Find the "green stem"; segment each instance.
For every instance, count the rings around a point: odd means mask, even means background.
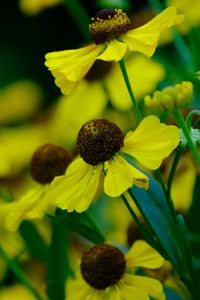
[[[76,23],[81,33],[87,42],[91,40],[91,38],[89,30],[90,19],[86,10],[79,0],[72,0],[74,1],[68,0],[64,0],[64,4],[69,13]]]
[[[200,116],[200,110],[193,110],[188,113],[188,114],[185,122],[188,128],[191,128],[192,126],[192,119],[194,115],[196,115]]]
[[[190,134],[190,131],[185,122],[182,116],[178,111],[174,111],[173,114],[178,124],[182,130],[184,134],[186,139],[187,139],[188,145],[193,155],[195,160],[199,167],[200,167],[200,159],[196,145],[194,144]]]
[[[90,225],[91,225],[92,228],[95,229],[96,233],[97,231],[99,235],[100,236],[102,241],[105,241],[106,240],[106,236],[105,238],[104,234],[100,228],[99,228],[94,220],[94,219],[88,210],[87,210],[82,213],[82,214]]]
[[[23,286],[29,290],[34,297],[38,300],[43,300],[43,299],[31,284],[28,280],[18,264],[18,263],[10,258],[1,246],[0,247],[0,255],[7,263],[9,267],[16,276]]]
[[[168,179],[167,185],[167,189],[168,197],[171,198],[171,188],[173,180],[177,166],[180,158],[183,152],[183,148],[181,147],[179,147],[177,151],[171,167]]]
[[[130,82],[126,68],[125,63],[123,59],[122,58],[119,62],[119,63],[124,80],[128,91],[134,108],[139,121],[143,120],[142,119],[142,117],[139,109],[138,104],[134,95]]]
[[[53,230],[52,234],[51,243],[49,249],[47,261],[47,290],[46,290],[49,300],[64,300],[66,296],[65,293],[65,282],[67,277],[70,273],[70,270],[67,257],[68,241],[68,231],[65,225],[65,221],[63,217],[64,211],[57,209],[56,214],[53,220]]]

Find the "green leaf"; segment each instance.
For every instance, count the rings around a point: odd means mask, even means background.
[[[23,221],[19,228],[19,232],[25,242],[26,246],[27,249],[31,256],[37,259],[39,259],[43,261],[46,259],[47,250],[47,246],[42,238],[35,225],[32,223],[28,221]]]
[[[52,234],[51,243],[48,250],[47,261],[47,290],[46,290],[49,300],[65,300],[66,295],[65,294],[65,283],[68,276],[71,275],[71,269],[69,263],[68,255],[69,241],[69,232],[64,219],[65,218],[59,217],[63,215],[63,211],[58,209],[57,209],[55,217],[53,219],[53,229]]]
[[[196,179],[196,181],[193,193],[193,199],[192,204],[186,216],[186,221],[187,227],[189,231],[190,241],[192,245],[192,249],[193,253],[196,256],[200,258],[200,220],[199,216],[200,206],[200,175],[198,175]]]
[[[69,228],[82,236],[93,243],[98,244],[98,243],[102,243],[106,240],[105,239],[102,233],[94,227],[91,226],[94,224],[90,224],[89,225],[88,220],[85,215],[86,212],[82,214],[74,212],[70,213],[69,214],[66,210],[64,213],[65,222],[68,228]]]
[[[180,259],[180,250],[177,244],[176,238],[173,232],[173,222],[172,218],[165,196],[161,187],[158,183],[153,177],[149,176],[150,181],[149,182],[149,188],[147,191],[143,189],[135,187],[132,187],[131,190],[136,197],[136,204],[143,215],[148,222],[150,226],[156,234],[159,241],[166,253],[168,258],[173,264],[180,273],[182,272],[182,263]]]

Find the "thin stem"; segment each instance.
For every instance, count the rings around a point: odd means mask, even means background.
[[[94,219],[91,214],[88,210],[87,210],[82,213],[82,214],[90,225],[91,225],[92,228],[95,229],[96,233],[97,231],[100,237],[101,237],[102,241],[105,241],[106,239],[105,235],[104,234],[100,228],[98,226],[94,220]]]
[[[171,198],[171,188],[173,180],[177,166],[180,158],[183,152],[183,148],[181,147],[179,147],[177,151],[171,167],[168,179],[167,185],[167,189],[168,197]]]
[[[64,0],[64,4],[66,8],[78,26],[81,33],[87,42],[91,40],[90,32],[89,31],[89,27],[90,19],[86,10],[79,0],[72,0],[74,1],[68,0]]]
[[[25,274],[23,272],[17,262],[11,259],[0,245],[0,255],[7,263],[9,267],[16,276],[20,282],[21,282],[24,287],[28,289],[35,298],[35,299],[39,300],[43,300],[43,299],[31,284],[28,279],[27,279]]]
[[[142,119],[142,117],[139,109],[138,104],[134,95],[130,82],[126,68],[125,63],[123,59],[122,58],[119,62],[120,67],[124,80],[132,102],[134,108],[139,121],[143,120]]]
[[[178,111],[174,111],[173,114],[178,124],[182,130],[184,134],[186,139],[187,139],[188,145],[193,155],[195,160],[199,167],[200,167],[200,159],[198,151],[196,145],[194,144],[190,134],[190,131],[185,122],[182,116]]]
[[[185,122],[188,128],[191,128],[192,126],[192,119],[194,115],[196,115],[200,116],[200,110],[193,110],[188,113],[188,114]]]

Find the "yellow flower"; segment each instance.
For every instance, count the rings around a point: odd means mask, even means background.
[[[183,81],[183,82],[174,86],[167,87],[162,90],[163,91],[155,91],[152,97],[149,95],[145,96],[144,100],[146,106],[157,111],[162,111],[167,110],[172,111],[177,109],[183,107],[192,102],[193,98],[193,86],[191,82],[189,82]]]
[[[0,226],[10,231],[16,231],[23,220],[27,220],[40,219],[47,213],[52,213],[56,210],[55,201],[48,202],[45,196],[48,192],[50,188],[50,183],[55,176],[62,175],[65,171],[68,165],[71,161],[71,155],[64,149],[58,146],[50,144],[46,144],[41,146],[35,151],[30,163],[30,172],[34,180],[37,181],[37,185],[32,189],[23,195],[19,200],[7,203],[2,205],[0,209]]]
[[[56,207],[52,205],[46,201],[43,201],[44,197],[50,188],[49,184],[43,185],[38,185],[34,188],[26,193],[19,200],[12,202],[3,204],[0,208],[0,214],[1,222],[0,220],[1,227],[9,231],[16,231],[23,220],[27,220],[40,219],[46,214],[44,213],[52,212]]]
[[[157,300],[164,300],[165,296],[163,292],[163,287],[159,281],[148,277],[135,274],[135,271],[139,268],[155,269],[161,267],[164,262],[163,258],[152,248],[145,242],[141,240],[137,240],[133,245],[127,254],[125,255],[117,248],[108,244],[100,244],[95,246],[83,255],[80,266],[80,270],[75,280],[71,280],[67,286],[68,292],[67,292],[69,300],[83,299],[102,300],[110,300],[114,299],[119,300],[131,300],[133,299],[148,300],[150,296]]]
[[[27,15],[33,15],[37,14],[41,12],[45,9],[55,6],[63,2],[63,0],[19,0],[19,6],[22,12]]]
[[[152,115],[145,118],[134,131],[129,132],[124,139],[123,134],[117,125],[105,119],[96,119],[84,124],[78,134],[77,143],[81,157],[79,157],[72,162],[63,176],[55,177],[51,184],[52,189],[46,196],[56,202],[57,206],[70,212],[74,210],[81,212],[87,209],[94,198],[100,183],[103,179],[104,192],[111,197],[118,197],[128,189],[134,185],[147,189],[148,187],[148,177],[131,164],[123,157],[123,153],[128,154],[134,158],[145,167],[154,170],[159,167],[163,159],[169,155],[178,144],[180,139],[179,130],[176,126],[162,124],[158,117]]]
[[[45,65],[49,68],[55,78],[55,82],[58,87],[60,87],[63,94],[69,94],[74,87],[83,79],[91,67],[97,59],[108,61],[120,61],[124,56],[127,50],[140,52],[150,57],[155,52],[161,33],[166,29],[182,21],[182,15],[177,15],[176,8],[172,6],[166,9],[150,21],[144,25],[135,29],[131,29],[131,22],[125,13],[120,9],[113,10],[111,9],[100,10],[92,20],[90,27],[91,34],[94,41],[95,42],[91,44],[76,50],[68,50],[48,53],[45,57],[46,59]]]

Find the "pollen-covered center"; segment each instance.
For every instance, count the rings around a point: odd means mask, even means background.
[[[92,18],[92,22],[90,25],[90,30],[93,41],[97,44],[99,44],[110,41],[111,40],[117,38],[122,34],[126,32],[131,29],[131,22],[127,15],[120,9],[103,9],[98,12],[94,18]]]
[[[123,145],[124,141],[124,136],[122,132],[118,126],[111,122],[105,119],[95,119],[90,121],[83,125],[79,132],[77,140],[77,145],[81,156],[86,163],[93,165],[97,165],[98,163],[106,161],[112,158],[120,149]]]
[[[64,174],[67,167],[72,160],[71,154],[67,151],[61,147],[51,144],[47,143],[37,148],[32,157],[30,164],[30,172],[33,178],[34,179],[38,182],[42,184],[45,184],[51,182],[54,178],[56,176],[62,175]]]
[[[121,279],[125,271],[126,265],[124,254],[120,250],[113,246],[105,244],[99,244],[90,249],[87,253],[85,253],[82,259],[80,267],[82,276],[87,283],[94,288],[102,290],[108,287],[117,283],[117,281]]]

